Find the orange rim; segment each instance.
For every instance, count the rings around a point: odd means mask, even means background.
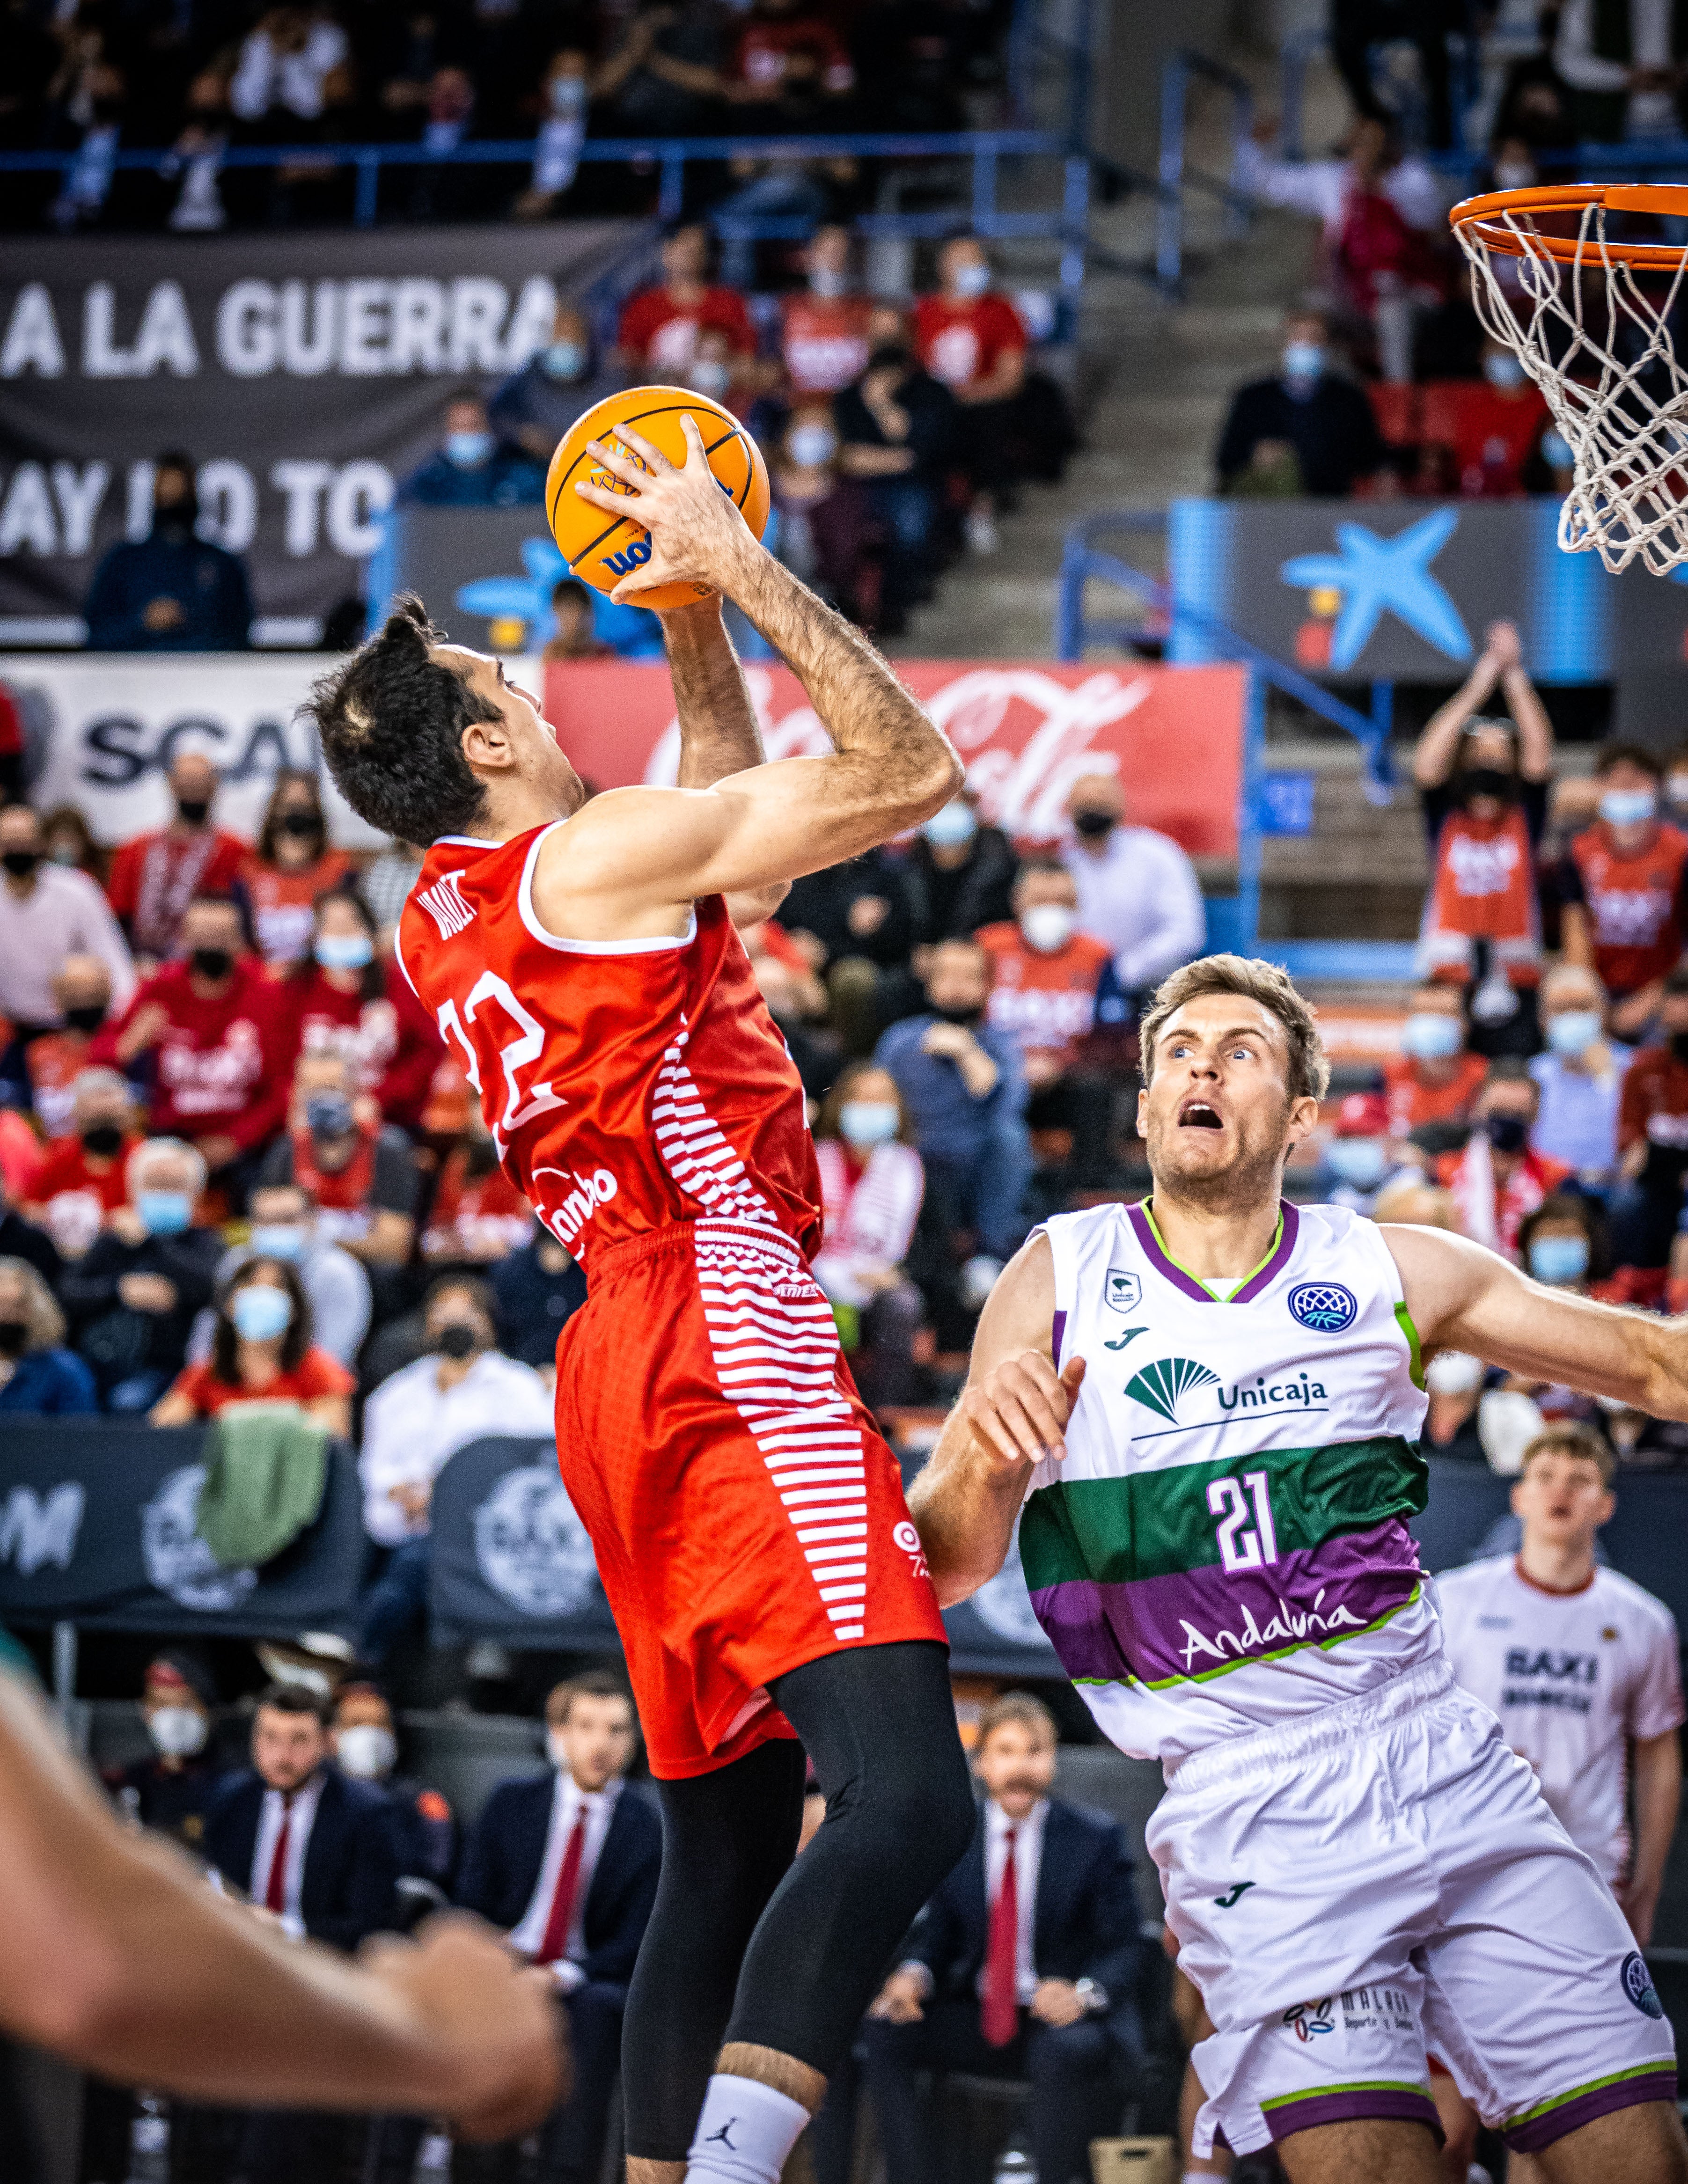
[[[1688,185],[1616,185],[1575,184],[1486,193],[1461,201],[1449,214],[1450,225],[1466,239],[1468,235],[1490,249],[1516,258],[1542,254],[1565,265],[1604,258],[1635,267],[1674,270],[1688,254],[1684,246],[1607,239],[1602,245],[1585,237],[1534,232],[1521,237],[1503,216],[1557,212],[1578,214],[1593,203],[1611,209],[1688,218]]]

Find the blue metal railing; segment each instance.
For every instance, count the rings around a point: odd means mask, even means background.
[[[1226,209],[1226,236],[1235,240],[1245,231],[1252,203],[1234,187],[1228,176],[1223,181],[1189,164],[1186,152],[1189,92],[1197,77],[1215,84],[1229,95],[1233,167],[1236,144],[1253,124],[1253,90],[1242,76],[1193,50],[1180,49],[1167,56],[1162,65],[1161,89],[1161,139],[1158,166],[1156,268],[1156,283],[1167,298],[1175,298],[1182,287],[1185,189],[1193,185],[1219,198]]]

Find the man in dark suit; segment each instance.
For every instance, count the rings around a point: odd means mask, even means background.
[[[609,2102],[620,2064],[622,2018],[632,1972],[655,1901],[661,1852],[660,1824],[652,1807],[623,1786],[636,1747],[637,1724],[631,1701],[613,1676],[595,1672],[559,1685],[549,1695],[544,1709],[553,1772],[503,1782],[493,1791],[471,1836],[458,1880],[457,1901],[503,1930],[511,1947],[550,1972],[567,2018],[576,2067],[573,2094],[554,2112],[542,2135],[537,2184],[594,2184],[601,2164]],[[516,2148],[459,2158],[455,2174],[500,2179],[515,2175]]]
[[[1140,1947],[1129,1855],[1118,1824],[1049,1797],[1057,1763],[1054,1719],[1038,1699],[1010,1693],[985,1712],[974,1767],[986,1795],[972,1844],[916,1919],[904,1961],[883,1988],[866,2023],[866,2078],[878,2113],[889,2184],[920,2184],[939,2171],[927,2142],[927,2114],[918,2074],[928,2070],[1029,2078],[1033,2161],[1041,2184],[1067,2184],[1089,2174],[1088,2139],[1111,2120],[1102,2109],[1117,2057],[1138,2048],[1134,1996]]]

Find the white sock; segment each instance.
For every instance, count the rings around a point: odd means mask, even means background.
[[[811,2117],[802,2103],[766,2085],[739,2075],[717,2073],[710,2079],[694,2142],[688,2152],[686,2181],[719,2180],[721,2184],[777,2184],[787,2159]]]

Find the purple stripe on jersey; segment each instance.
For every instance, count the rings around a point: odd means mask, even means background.
[[[1128,1217],[1148,1261],[1176,1288],[1197,1301],[1211,1304],[1215,1301],[1208,1289],[1176,1264],[1162,1249],[1147,1215],[1145,1204],[1141,1203],[1127,1208]]]
[[[1369,2117],[1421,2121],[1440,2131],[1435,2103],[1428,2094],[1408,2087],[1357,2086],[1318,2092],[1275,2103],[1262,2111],[1274,2143],[1301,2130]]]
[[[1679,2095],[1675,2068],[1662,2064],[1657,2070],[1624,2079],[1574,2096],[1525,2123],[1502,2130],[1501,2135],[1508,2148],[1526,2153],[1535,2153],[1593,2120],[1631,2105],[1656,2102],[1675,2103]]]
[[[1299,1215],[1295,1206],[1285,1200],[1280,1205],[1281,1230],[1276,1246],[1261,1268],[1228,1301],[1234,1304],[1251,1302],[1260,1295],[1287,1263],[1295,1249],[1299,1227]]]
[[[1407,1602],[1421,1576],[1415,1543],[1402,1521],[1393,1518],[1364,1530],[1337,1534],[1315,1548],[1285,1550],[1268,1568],[1228,1573],[1219,1564],[1120,1583],[1071,1579],[1031,1592],[1033,1606],[1070,1677],[1113,1681],[1128,1676],[1154,1685],[1202,1675],[1244,1658],[1259,1658],[1306,1644],[1342,1639]]]
[[[1054,1363],[1058,1372],[1061,1365],[1062,1346],[1067,1313],[1063,1310],[1057,1309],[1053,1314],[1052,1335],[1052,1352]]]

